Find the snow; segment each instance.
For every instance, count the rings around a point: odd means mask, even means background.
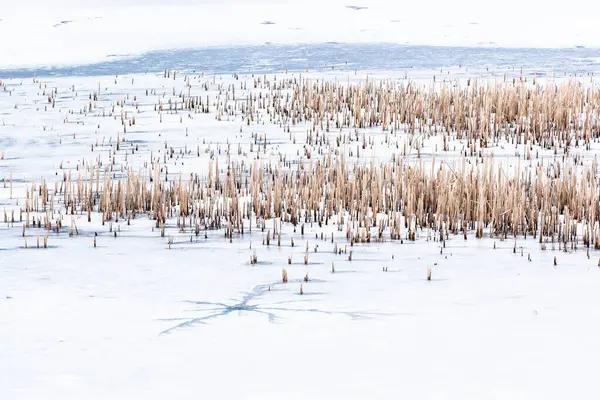
[[[297,295],[299,283],[276,284],[283,261],[291,249],[258,249],[262,262],[256,267],[247,266],[247,242],[231,245],[216,237],[193,246],[177,246],[169,251],[159,238],[105,238],[94,254],[90,238],[63,241],[51,238],[61,249],[3,251],[1,292],[10,293],[12,300],[0,300],[2,399],[62,399],[195,398],[199,395],[214,398],[388,398],[399,393],[416,399],[437,398],[594,398],[597,393],[594,367],[599,349],[597,337],[598,268],[582,254],[558,255],[560,265],[552,267],[553,252],[540,253],[530,241],[526,245],[535,262],[512,253],[512,245],[500,246],[492,253],[490,241],[464,244],[462,238],[448,241],[447,261],[431,243],[356,247],[356,261],[335,260],[337,273],[328,272],[332,256],[324,252],[311,255],[314,265],[288,267],[291,280],[298,281],[307,269],[315,283],[304,284],[306,295]],[[264,313],[235,311],[162,336],[158,332],[176,325],[180,321],[162,321],[169,318],[201,318],[221,311],[201,312],[202,306],[185,302],[209,301],[233,305],[259,284],[272,284],[271,292],[261,292],[249,302],[263,312],[273,312],[277,318],[272,324]],[[437,261],[432,282],[425,282],[425,264]],[[355,319],[340,312],[362,312],[364,319]],[[484,253],[493,257],[494,262],[476,262]],[[383,264],[390,266],[387,273],[380,271]]]
[[[336,42],[353,43],[388,43],[422,45],[537,48],[546,47],[556,48],[582,46],[599,48],[600,44],[597,34],[595,16],[600,14],[600,4],[584,0],[572,0],[567,7],[539,0],[525,2],[516,0],[504,1],[493,7],[483,7],[476,0],[399,2],[380,0],[363,0],[358,2],[303,0],[263,1],[177,0],[167,2],[158,0],[91,1],[59,0],[48,2],[37,0],[24,0],[3,5],[0,23],[0,37],[11,39],[0,41],[0,68],[91,63],[156,50],[212,46],[262,44],[266,42],[283,44]]]
[[[77,216],[78,235],[50,234],[48,249],[35,249],[35,229],[28,230],[29,248],[24,248],[21,225],[0,223],[0,399],[195,399],[199,397],[253,399],[350,399],[406,397],[413,399],[529,399],[598,398],[594,367],[600,350],[597,338],[600,311],[598,252],[543,250],[534,239],[512,241],[451,237],[443,250],[422,231],[415,242],[354,244],[352,261],[332,253],[331,231],[339,245],[350,246],[334,226],[307,227],[304,236],[284,225],[281,247],[262,245],[264,234],[255,228],[229,243],[221,231],[209,231],[206,238],[178,232],[172,219],[166,231],[175,240],[171,250],[146,216],[114,225],[116,239],[96,214],[90,224],[84,216]],[[90,149],[97,139],[114,142],[123,129],[119,120],[93,113],[80,114],[91,92],[101,87],[99,107],[108,113],[114,100],[138,96],[140,105],[135,126],[128,127],[127,140],[141,145],[136,155],[118,155],[118,162],[136,169],[165,146],[165,139],[175,148],[201,148],[201,155],[168,162],[170,174],[207,171],[209,155],[203,151],[238,142],[248,153],[253,132],[265,133],[271,143],[264,160],[275,160],[280,150],[292,158],[303,145],[307,125],[294,127],[299,142],[294,145],[280,127],[268,122],[241,129],[240,118],[220,121],[209,115],[165,114],[162,124],[151,108],[164,91],[166,100],[184,87],[182,75],[173,81],[156,74],[9,79],[6,92],[0,92],[0,152],[6,152],[0,163],[0,179],[13,174],[13,196],[0,184],[0,207],[17,210],[24,203],[25,188],[41,179],[60,180],[62,173],[97,157],[107,162],[109,144]],[[377,139],[375,149],[354,162],[388,159],[394,150],[380,142],[383,133],[378,128],[365,133]],[[232,76],[195,75],[192,91],[204,95],[200,82],[211,81],[209,96],[217,96],[217,85],[233,83]],[[305,76],[355,82],[365,78],[367,71],[308,72]],[[456,67],[442,72],[448,77],[483,76],[493,82],[506,71],[468,70]],[[515,166],[514,149],[493,148],[497,160],[510,172]],[[48,107],[40,85],[59,89],[55,108]],[[405,71],[368,71],[369,77],[403,79]],[[425,84],[436,71],[410,71],[409,78]],[[427,162],[437,139],[432,137],[423,151]],[[595,142],[590,153],[581,152],[587,164],[600,149]],[[449,163],[458,158],[458,151],[436,157]],[[301,262],[306,241],[311,249],[307,266]],[[283,266],[289,271],[290,283],[279,283]],[[250,251],[256,250],[260,263],[249,266]],[[540,151],[541,160],[553,160],[552,151]],[[425,280],[427,266],[432,267],[433,281]],[[157,95],[145,96],[146,88],[156,88]],[[193,6],[181,3],[181,15]],[[585,85],[598,85],[597,81],[585,78]],[[41,9],[31,13],[45,20]],[[129,0],[122,8],[138,6]],[[100,232],[94,249],[93,233]],[[260,21],[278,18],[261,15]],[[226,165],[223,152],[218,165]],[[307,271],[311,281],[301,281]],[[413,153],[408,162],[419,162]],[[398,134],[400,144],[407,134]]]

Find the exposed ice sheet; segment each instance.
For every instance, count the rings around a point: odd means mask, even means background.
[[[170,1],[153,0],[93,1],[58,0],[50,2],[38,0],[24,0],[3,5],[0,26],[0,37],[11,39],[0,41],[0,67],[79,64],[104,61],[109,57],[138,54],[154,50],[237,44],[346,42],[351,43],[389,43],[421,45],[515,47],[600,47],[595,17],[600,14],[600,4],[585,0],[573,0],[566,5],[560,2],[507,0],[489,7],[474,0],[443,1],[391,2],[384,0],[364,0],[352,3],[342,0],[320,1],[315,0],[251,1],[184,0]]]
[[[600,70],[600,51],[593,49],[580,48],[562,49],[524,49],[415,46],[398,44],[359,44],[325,43],[306,45],[297,44],[283,45],[230,46],[158,51],[124,57],[115,57],[100,63],[49,68],[42,66],[12,69],[0,69],[0,78],[29,78],[33,76],[84,76],[117,75],[151,72],[162,72],[166,69],[223,74],[242,73],[281,73],[285,71],[304,71],[308,67],[309,71],[354,73],[355,70],[379,73],[392,70],[406,72],[410,78],[429,69],[429,79],[441,69],[446,71],[463,65],[462,75],[480,74],[486,71],[488,76],[501,76],[504,70],[518,73],[522,70],[525,76],[555,74],[559,77],[590,74]]]

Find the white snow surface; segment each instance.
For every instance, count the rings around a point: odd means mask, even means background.
[[[419,45],[517,47],[600,47],[596,17],[600,14],[600,3],[587,0],[574,0],[567,2],[535,0],[530,1],[510,0],[487,4],[474,0],[422,0],[413,2],[378,0],[330,0],[326,1],[308,0],[170,0],[52,0],[3,1],[0,10],[0,68],[92,63],[155,50],[174,49],[205,46],[259,44],[267,42],[283,44],[336,42],[355,43],[394,43]]]
[[[451,237],[443,251],[421,231],[416,241],[355,244],[353,261],[333,253],[331,240],[315,239],[315,233],[335,234],[336,243],[349,245],[335,226],[307,227],[304,237],[284,225],[281,247],[262,245],[264,234],[256,228],[230,243],[219,230],[189,242],[190,233],[180,234],[171,219],[168,233],[175,239],[171,250],[147,217],[138,216],[129,227],[121,221],[118,239],[111,236],[96,214],[91,224],[84,216],[76,216],[80,235],[51,234],[48,249],[34,249],[35,229],[29,232],[29,248],[24,249],[20,223],[0,225],[0,399],[261,399],[597,399],[599,394],[595,368],[599,356],[600,276],[597,250],[588,258],[585,251],[541,250],[535,239],[517,239],[517,254],[513,254],[513,239],[503,242],[490,239]],[[115,139],[122,129],[119,119],[98,116],[117,99],[137,95],[140,103],[136,125],[127,129],[126,140],[140,143],[139,151],[128,157],[127,165],[136,168],[164,148],[164,139],[177,149],[201,147],[201,157],[184,157],[169,171],[200,171],[208,166],[207,148],[224,148],[226,142],[241,144],[247,153],[253,132],[267,133],[270,143],[265,160],[276,160],[278,150],[293,156],[304,144],[305,125],[294,127],[299,142],[293,146],[278,125],[267,122],[240,130],[240,119],[216,121],[213,115],[194,114],[192,119],[165,112],[162,124],[151,108],[164,91],[169,99],[172,85],[182,89],[182,77],[175,83],[156,75],[8,80],[9,92],[0,92],[0,150],[6,153],[0,164],[0,179],[13,172],[14,194],[0,184],[0,207],[17,210],[16,200],[24,203],[25,186],[44,177],[50,180],[94,157],[107,158],[108,144],[90,151],[97,138]],[[212,80],[210,96],[216,96],[216,85],[232,83],[231,77],[194,77],[193,92],[202,94],[200,82]],[[384,161],[393,150],[382,144],[381,130],[366,132],[377,141],[373,154]],[[95,113],[78,114],[100,83],[102,91]],[[514,149],[492,148],[509,171],[515,166]],[[47,102],[39,84],[58,89],[56,108],[43,111]],[[259,265],[249,265],[250,241],[259,258]],[[306,240],[311,250],[309,266],[301,263]],[[290,283],[280,284],[282,266],[288,268]],[[341,81],[363,79],[365,74],[350,77],[339,72]],[[402,77],[404,73],[380,72],[381,77]],[[97,249],[91,245],[94,231],[100,232]],[[433,280],[425,281],[427,265],[433,268]],[[156,96],[144,96],[145,88],[157,88]],[[597,142],[585,162],[600,150]],[[423,153],[431,154],[433,138]],[[301,282],[307,271],[311,282]],[[294,264],[286,265],[290,253]],[[122,153],[117,164],[125,162]]]

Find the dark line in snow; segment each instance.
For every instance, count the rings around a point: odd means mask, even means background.
[[[346,5],[346,8],[351,9],[357,11],[368,9],[368,7],[364,6]]]
[[[52,26],[55,28],[59,27],[59,26],[68,24],[73,22],[75,21],[68,20],[64,20]]]

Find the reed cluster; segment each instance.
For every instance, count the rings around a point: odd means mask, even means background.
[[[422,232],[435,239],[444,240],[450,235],[474,233],[476,237],[490,236],[502,239],[519,236],[532,236],[575,246],[578,240],[600,249],[598,171],[596,160],[589,166],[578,166],[571,163],[538,165],[533,170],[515,166],[513,171],[508,171],[492,157],[486,158],[478,165],[468,165],[464,156],[457,170],[436,162],[405,163],[399,158],[394,162],[345,165],[343,158],[322,163],[318,161],[301,170],[272,169],[257,162],[246,177],[232,162],[222,180],[211,172],[206,180],[195,176],[184,182],[181,178],[167,182],[159,178],[151,181],[131,171],[115,182],[108,173],[100,185],[98,178],[85,180],[80,175],[74,183],[68,174],[52,188],[45,182],[27,188],[23,212],[27,228],[32,221],[34,227],[60,230],[64,216],[100,214],[103,223],[129,221],[142,213],[154,219],[163,236],[167,218],[175,218],[180,232],[225,228],[230,236],[244,233],[244,229],[261,229],[269,239],[275,233],[265,229],[270,219],[278,231],[281,224],[330,226],[344,233],[349,244],[388,240],[413,240]],[[69,234],[79,233],[75,220],[71,218]],[[308,246],[304,255],[304,263],[308,264]]]
[[[472,78],[465,83],[435,83],[425,87],[409,82],[367,80],[354,84],[297,77],[257,77],[241,82],[236,74],[234,83],[226,85],[206,80],[199,89],[219,88],[215,98],[194,93],[190,76],[183,76],[187,91],[172,89],[172,98],[148,88],[145,96],[160,96],[153,109],[162,119],[164,114],[214,113],[217,120],[242,119],[242,127],[268,122],[280,126],[295,144],[299,124],[307,125],[302,151],[294,162],[289,154],[278,153],[278,161],[260,159],[268,147],[274,151],[265,134],[253,133],[249,154],[230,144],[204,149],[210,156],[207,173],[169,174],[169,164],[180,158],[201,156],[200,147],[179,149],[164,144],[164,154],[151,157],[135,170],[115,161],[140,150],[127,140],[127,128],[136,125],[135,114],[125,107],[141,107],[137,96],[128,96],[113,103],[108,115],[122,120],[123,134],[117,135],[116,146],[110,144],[108,164],[100,157],[76,170],[62,170],[62,176],[51,185],[45,180],[26,188],[25,204],[21,206],[21,221],[25,213],[25,226],[60,231],[65,216],[100,214],[102,225],[134,220],[139,214],[151,217],[164,238],[168,219],[175,219],[180,233],[223,229],[229,241],[246,230],[261,229],[268,246],[273,239],[281,246],[281,224],[299,225],[303,236],[305,224],[327,226],[344,233],[349,244],[388,240],[415,240],[424,233],[428,239],[443,241],[451,235],[474,233],[477,238],[535,237],[541,242],[550,241],[574,248],[579,242],[600,249],[598,170],[596,160],[585,167],[581,158],[568,156],[571,147],[591,148],[592,143],[600,139],[600,90],[575,80],[556,82],[551,78],[544,84],[524,78],[503,78],[492,84]],[[503,144],[523,147],[525,153],[515,159],[517,165],[510,169],[482,150]],[[382,142],[397,149],[388,160],[360,157],[375,146],[374,128],[383,130]],[[436,154],[455,150],[457,142],[463,146],[454,166],[436,160]],[[421,157],[425,139],[438,136],[441,140],[428,161]],[[96,112],[99,90],[89,95],[89,105],[82,113]],[[551,150],[555,155],[553,162],[545,162],[534,153]],[[55,105],[57,89],[43,88],[49,104]],[[165,70],[164,79],[176,79],[177,73]],[[79,232],[72,217],[69,235]],[[96,141],[95,148],[106,146],[104,138]],[[251,264],[258,262],[255,253],[251,254]],[[308,264],[308,246],[304,255],[304,264]],[[399,146],[401,136],[406,140],[401,150]],[[232,159],[236,152],[242,161]],[[12,173],[9,192],[12,199]]]

